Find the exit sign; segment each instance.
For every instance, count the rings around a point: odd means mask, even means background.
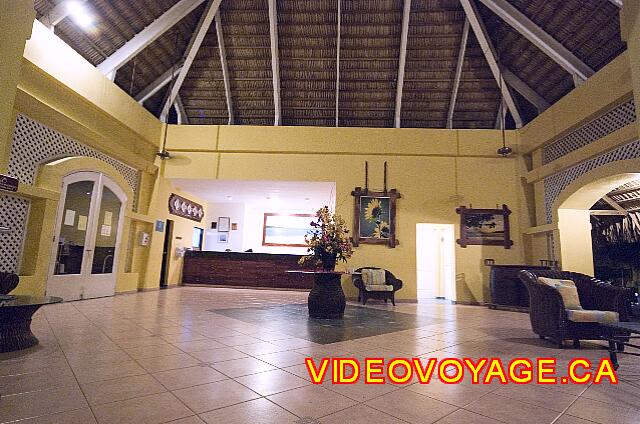
[[[0,174],[0,190],[10,191],[13,192],[17,192],[18,190],[19,179],[9,176]]]

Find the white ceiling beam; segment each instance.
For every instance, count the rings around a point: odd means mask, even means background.
[[[550,107],[550,104],[544,98],[518,77],[509,70],[503,68],[503,76],[507,84],[512,88],[519,93],[528,101],[535,106],[539,114]]]
[[[628,215],[627,213],[623,213],[618,211],[610,210],[591,210],[589,211],[590,215],[599,216],[624,216]]]
[[[594,71],[558,41],[537,25],[506,0],[479,0],[497,15],[521,34],[568,72],[573,75],[577,75],[580,79],[585,80],[594,74]]]
[[[406,59],[407,42],[411,7],[411,0],[404,0],[403,16],[402,23],[400,46],[399,66],[397,79],[396,90],[395,115],[394,118],[395,128],[401,128],[401,113],[404,79]]]
[[[184,125],[189,124],[189,120],[181,98],[182,97],[178,95],[174,104],[174,107],[176,111],[177,117],[177,124],[180,125]]]
[[[459,88],[463,67],[463,65],[466,53],[466,49],[469,32],[469,20],[465,19],[462,36],[460,44],[454,81],[453,86],[447,120],[447,128],[452,129],[453,127],[453,119]]]
[[[219,54],[221,65],[227,106],[228,114],[228,124],[231,125],[234,123],[234,117],[232,100],[230,83],[229,72],[226,57],[226,52],[220,14],[218,10],[215,16],[215,25]]]
[[[627,210],[621,206],[615,201],[607,195],[604,195],[602,199],[616,210],[625,214],[625,215],[628,214]]]
[[[68,5],[72,0],[66,0],[59,3],[54,7],[45,15],[41,17],[40,21],[46,26],[51,30],[65,18],[69,15],[69,9]],[[76,3],[83,4],[88,0],[74,0]]]
[[[610,2],[619,8],[622,8],[623,6],[623,0],[609,0]]]
[[[269,13],[270,35],[272,72],[273,80],[274,106],[275,117],[274,120],[274,125],[277,126],[281,125],[281,105],[280,98],[281,91],[280,84],[279,63],[278,40],[278,32],[277,13],[276,0],[268,0]]]
[[[181,0],[155,20],[96,67],[103,73],[107,74],[121,67],[146,47],[185,17],[206,0]]]
[[[502,88],[502,96],[514,120],[516,128],[520,128],[524,125],[514,97],[509,87],[504,81],[500,67],[497,60],[497,54],[482,20],[474,0],[460,0],[469,21],[471,27],[482,49],[484,56],[487,61],[498,86]]]
[[[336,57],[336,76],[335,99],[335,126],[338,127],[339,125],[339,102],[340,80],[340,59],[341,37],[341,0],[337,0],[337,35],[336,48],[337,52]]]
[[[163,87],[171,81],[173,77],[178,75],[182,67],[182,64],[171,68],[166,71],[157,78],[143,89],[135,96],[135,100],[142,104],[143,103],[159,91]]]
[[[212,23],[222,1],[223,0],[210,0],[205,9],[191,38],[186,50],[182,67],[171,87],[160,114],[160,120],[165,123],[171,106],[175,101],[178,95],[180,89],[185,79],[205,37]]]

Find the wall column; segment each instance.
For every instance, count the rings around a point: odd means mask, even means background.
[[[2,102],[0,102],[0,172],[5,173],[7,169],[8,159],[15,122],[14,105],[16,90],[19,81],[21,65],[24,51],[25,43],[31,36],[32,25],[35,18],[34,0],[0,0],[0,41],[0,92],[2,96]]]
[[[629,60],[633,86],[634,95],[636,106],[637,124],[640,125],[640,2],[634,1],[625,1],[624,6],[621,10],[620,15],[621,32],[622,38],[627,44],[627,49]]]

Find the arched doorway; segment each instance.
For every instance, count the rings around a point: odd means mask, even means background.
[[[626,168],[617,163],[618,167],[606,166],[591,174],[586,174],[564,190],[562,194],[555,203],[554,215],[557,228],[559,245],[556,250],[560,257],[560,261],[564,270],[579,272],[589,275],[595,275],[592,244],[592,231],[591,217],[594,212],[591,208],[617,188],[640,178],[640,173],[631,172],[620,173]]]
[[[61,199],[58,206],[51,264],[47,284],[46,295],[62,297],[65,301],[114,295],[118,262],[118,255],[127,198],[125,192],[110,178],[99,172],[82,171],[69,174],[62,179]]]

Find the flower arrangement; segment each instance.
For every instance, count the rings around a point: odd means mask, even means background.
[[[347,261],[353,254],[353,249],[344,220],[340,215],[332,214],[326,205],[316,212],[316,219],[310,223],[313,229],[309,234],[305,235],[305,241],[308,247],[307,249],[308,255],[301,258],[299,262],[301,265],[311,263],[317,267],[321,266],[326,270],[333,270],[337,260]]]

